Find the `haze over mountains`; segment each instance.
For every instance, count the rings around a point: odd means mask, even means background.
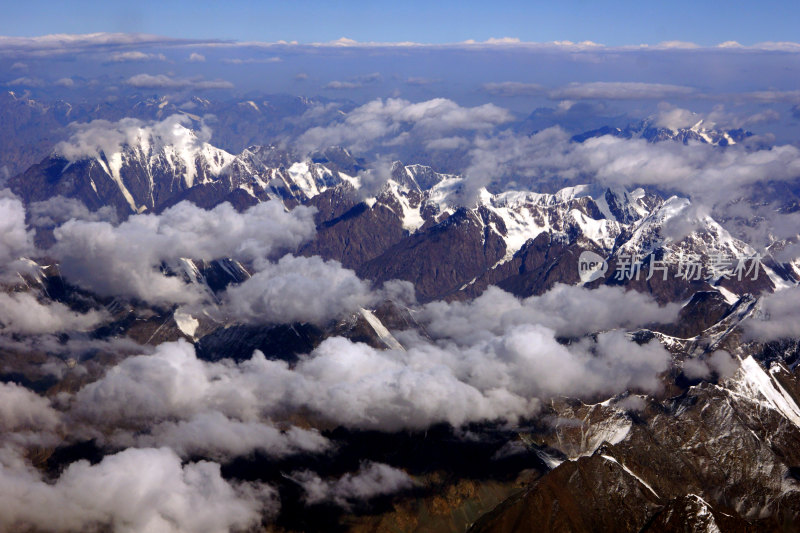
[[[800,530],[800,288],[800,151],[795,137],[770,132],[792,124],[796,96],[777,71],[798,61],[790,44],[739,49],[623,50],[580,44],[477,43],[441,47],[332,45],[225,45],[108,36],[0,40],[0,59],[28,77],[0,95],[0,377],[0,529],[36,531],[744,531]],[[342,78],[319,81],[340,63],[353,66],[370,53],[401,71],[424,54],[476,62],[473,92],[388,72],[342,72]],[[268,82],[250,93],[208,68],[201,80],[185,70],[213,62],[228,68],[280,66],[284,88],[308,82],[293,71],[311,65],[319,89],[275,94]],[[711,57],[721,58],[720,71],[768,58],[762,81],[771,93],[744,81],[701,89],[683,82]],[[586,78],[542,79],[486,79],[507,73],[486,67],[498,58],[526,57],[531,65],[563,61],[569,53]],[[643,57],[656,57],[682,72],[680,79],[597,81],[590,57],[610,61],[610,76],[628,72]],[[45,80],[45,68],[67,52],[83,64],[103,58],[109,64],[71,83]],[[164,63],[179,70],[140,72],[140,66]]]

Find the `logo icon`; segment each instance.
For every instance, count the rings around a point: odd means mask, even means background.
[[[588,283],[604,276],[608,269],[608,265],[603,257],[591,251],[583,251],[579,257],[578,262],[578,271],[580,279],[582,283]]]

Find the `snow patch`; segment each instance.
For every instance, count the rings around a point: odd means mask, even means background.
[[[739,300],[739,296],[738,296],[726,288],[721,286],[717,286],[716,289],[724,298],[726,302],[730,305],[734,305]]]
[[[404,347],[396,339],[376,316],[369,310],[361,308],[360,313],[373,329],[384,344],[390,349],[405,351]]]
[[[602,458],[619,466],[627,473],[633,477],[637,480],[653,494],[657,498],[661,498],[652,487],[640,477],[635,474],[626,466],[618,461],[610,455],[601,454]]]
[[[776,379],[773,372],[767,373],[751,355],[741,362],[740,378],[734,392],[749,398],[764,406],[777,411],[798,427],[800,427],[800,409],[791,396]],[[759,398],[763,398],[765,402],[759,401]]]
[[[176,310],[173,316],[177,326],[182,332],[193,339],[199,325],[199,321],[187,313],[180,310]]]

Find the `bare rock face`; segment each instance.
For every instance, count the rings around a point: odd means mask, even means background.
[[[531,438],[539,439],[538,450],[547,448],[557,467],[474,524],[472,531],[800,531],[800,484],[796,466],[800,460],[800,410],[795,398],[798,376],[777,362],[765,369],[749,356],[733,376],[716,384],[707,382],[689,388],[684,394],[660,402],[619,400],[591,406],[567,402],[553,403],[554,429]],[[562,463],[555,459],[559,455],[568,459]]]
[[[499,261],[505,253],[504,241],[496,234],[488,231],[476,213],[461,209],[430,229],[415,234],[393,246],[380,256],[365,263],[357,271],[360,276],[380,282],[396,279],[407,280],[414,284],[419,300],[426,301],[441,298],[456,291]]]
[[[717,531],[735,533],[754,533],[759,530],[745,520],[717,510],[700,497],[693,494],[689,494],[673,500],[653,517],[649,523],[642,529],[642,533],[712,533]]]
[[[393,211],[380,205],[370,209],[365,203],[358,203],[339,215],[336,209],[320,210],[320,213],[326,212],[330,218],[325,218],[319,223],[316,236],[300,250],[301,254],[309,256],[317,255],[338,260],[347,268],[357,268],[380,255],[407,236],[407,232],[403,228],[400,221]],[[313,204],[319,205],[326,199],[320,199]]]
[[[634,476],[629,474],[615,459],[601,455],[592,455],[561,465],[521,494],[512,498],[479,520],[469,531],[486,532],[532,531],[569,533],[596,531],[638,531],[646,524],[650,514],[658,508],[659,498]]]
[[[490,285],[496,285],[503,289],[516,295],[524,297],[543,294],[557,283],[575,284],[580,281],[577,265],[579,256],[587,247],[574,243],[570,243],[550,233],[543,233],[524,245],[511,261],[497,267],[481,276],[472,284],[463,290],[466,294],[473,297],[478,295]]]
[[[675,323],[659,327],[658,331],[678,338],[690,338],[698,335],[721,320],[731,311],[732,307],[718,291],[698,291],[693,294],[689,302],[680,310],[678,319]]]

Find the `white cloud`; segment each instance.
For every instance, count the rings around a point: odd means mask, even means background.
[[[164,74],[150,75],[145,73],[132,76],[125,83],[133,87],[142,88],[179,89],[185,88],[202,90],[209,89],[230,89],[235,86],[230,82],[225,80],[206,80],[192,79],[174,78]]]
[[[123,52],[116,52],[111,54],[109,58],[110,62],[131,62],[154,61],[166,61],[167,59],[164,54],[158,53],[146,53],[139,51],[125,51]]]
[[[512,421],[536,414],[541,400],[563,395],[585,398],[613,394],[632,388],[650,392],[660,389],[658,374],[666,370],[671,358],[658,342],[640,345],[630,341],[620,332],[610,332],[566,346],[556,342],[554,331],[539,325],[510,326],[499,335],[489,336],[467,347],[445,339],[435,344],[407,335],[401,339],[408,345],[408,351],[383,351],[342,338],[330,338],[291,368],[285,361],[268,360],[258,351],[249,361],[209,363],[198,360],[191,345],[184,342],[160,344],[153,355],[130,357],[108,372],[104,378],[83,388],[76,396],[75,414],[106,424],[143,424],[178,418],[188,420],[199,413],[214,410],[230,418],[241,420],[281,419],[301,410],[312,418],[350,427],[393,431],[405,428],[424,428],[443,421],[458,427],[468,422],[503,419]]]
[[[709,355],[701,358],[688,358],[683,361],[682,368],[685,375],[690,379],[704,379],[710,377],[712,373],[717,374],[720,378],[725,379],[733,376],[736,371],[739,367],[739,361],[724,350],[718,350]]]
[[[163,45],[179,43],[180,41],[158,36],[143,34],[105,33],[93,33],[89,34],[54,34],[31,37],[22,37],[0,36],[0,55],[20,55],[43,56],[71,54],[82,52],[93,52],[107,48],[115,48],[139,45]]]
[[[282,61],[281,57],[275,56],[270,57],[262,58],[226,58],[221,61],[224,63],[237,65],[248,64],[264,64],[277,63]]]
[[[78,52],[89,52],[104,49],[112,50],[127,47],[141,48],[145,46],[184,47],[189,43],[195,47],[220,48],[283,48],[290,47],[298,49],[339,48],[401,48],[482,50],[491,47],[513,48],[523,50],[562,50],[570,52],[599,51],[615,52],[682,51],[718,51],[731,52],[757,50],[779,52],[800,52],[800,44],[792,42],[764,42],[745,47],[730,41],[715,46],[703,47],[691,42],[679,41],[668,41],[652,45],[638,44],[612,47],[586,40],[579,42],[565,40],[548,42],[530,42],[511,37],[491,38],[484,41],[468,40],[462,42],[437,44],[418,42],[361,42],[344,37],[332,41],[303,44],[294,41],[288,42],[283,40],[271,42],[248,41],[244,42],[224,42],[208,40],[182,40],[144,34],[94,33],[90,34],[57,34],[32,37],[20,37],[0,36],[0,53],[20,55],[51,55]]]
[[[229,287],[223,296],[226,312],[237,320],[247,323],[280,323],[309,322],[323,325],[330,320],[374,303],[375,295],[370,290],[368,283],[359,279],[353,271],[342,267],[340,263],[333,261],[324,261],[319,257],[295,257],[287,255],[276,263],[262,265],[259,271],[241,284]]]
[[[722,42],[717,45],[717,47],[722,48],[731,48],[736,49],[744,47],[739,42],[731,40],[728,41]]]
[[[763,296],[760,301],[760,313],[744,322],[743,326],[747,338],[763,341],[770,341],[785,338],[795,338],[800,336],[800,287],[794,286],[777,292]]]
[[[0,383],[0,428],[6,437],[12,432],[16,432],[24,430],[49,431],[55,430],[60,423],[60,415],[50,404],[49,400],[19,385],[12,383]]]
[[[557,100],[608,99],[623,100],[632,99],[657,100],[669,98],[686,97],[693,95],[696,91],[690,87],[668,84],[633,82],[588,82],[586,83],[572,83],[566,86],[549,92],[549,98]]]
[[[38,78],[26,77],[19,77],[9,81],[5,82],[6,87],[7,86],[36,87],[40,87],[44,86],[44,82]]]
[[[360,82],[342,81],[335,80],[328,83],[323,87],[324,89],[341,90],[346,90],[359,88],[363,85]]]
[[[189,56],[188,61],[193,62],[204,62],[206,61],[206,57],[200,53],[192,52]]]
[[[268,486],[230,483],[222,478],[219,464],[204,461],[182,465],[180,458],[167,448],[155,449],[130,449],[104,458],[96,465],[81,461],[70,464],[54,483],[46,482],[34,469],[23,464],[21,459],[11,462],[5,453],[6,461],[0,464],[0,528],[7,530],[22,528],[61,532],[102,528],[120,532],[150,531],[182,533],[187,531],[212,533],[257,526],[264,511],[275,512],[277,508],[276,492]]]
[[[691,50],[700,48],[700,46],[695,43],[685,41],[673,40],[671,41],[664,41],[654,46],[654,48],[663,49],[680,49]]]
[[[468,147],[470,143],[468,139],[460,136],[453,136],[451,137],[444,137],[430,140],[426,145],[427,148],[431,150],[453,150]]]
[[[230,204],[224,203],[211,210],[205,210],[187,202],[183,202],[158,215],[135,215],[119,225],[96,221],[70,220],[55,230],[56,244],[50,252],[59,258],[62,275],[72,282],[101,294],[134,297],[155,303],[184,302],[197,302],[204,297],[199,286],[188,286],[180,276],[165,276],[159,268],[165,262],[178,267],[180,259],[185,257],[209,260],[229,257],[256,263],[264,261],[273,254],[293,249],[314,234],[313,209],[299,207],[287,213],[279,202],[263,202],[242,213],[237,213]]]
[[[699,113],[676,107],[662,102],[659,106],[659,110],[653,118],[653,124],[670,129],[690,128],[700,123],[701,127],[707,129],[733,129],[777,120],[781,117],[775,110],[769,109],[749,115],[728,112],[723,105],[717,105],[708,113]]]
[[[166,446],[182,457],[194,457],[201,456],[222,460],[258,452],[274,457],[279,457],[299,453],[321,453],[330,449],[331,443],[316,430],[303,429],[293,426],[282,430],[267,422],[249,420],[245,421],[229,418],[215,410],[196,414],[189,418],[177,421],[164,421],[149,427],[132,432],[118,429],[105,438],[107,443],[115,447],[157,447]]]
[[[743,93],[741,96],[746,99],[769,103],[784,102],[795,104],[800,103],[800,90],[763,90]]]
[[[25,209],[20,200],[6,190],[0,190],[0,279],[7,280],[14,277],[18,269],[25,268],[19,261],[22,257],[28,257],[36,251],[33,243],[33,233],[27,230],[25,222]]]
[[[73,162],[86,158],[100,158],[102,153],[107,158],[122,151],[124,145],[135,146],[141,145],[159,148],[170,146],[174,147],[178,153],[195,152],[211,139],[211,129],[203,122],[197,127],[191,127],[191,120],[184,115],[174,114],[160,121],[145,121],[133,118],[124,118],[115,122],[99,119],[86,123],[70,123],[71,135],[67,140],[56,144],[54,152]],[[187,162],[186,167],[192,166]]]
[[[304,490],[306,503],[311,504],[326,502],[331,502],[346,509],[350,508],[353,503],[368,500],[375,497],[392,494],[403,490],[407,490],[415,486],[414,480],[403,471],[382,463],[364,462],[356,473],[348,473],[336,480],[324,480],[311,471],[294,472],[289,478],[298,483]]]
[[[95,211],[90,211],[83,202],[73,198],[68,198],[61,196],[56,196],[43,201],[30,203],[27,207],[27,213],[30,224],[35,227],[46,227],[60,225],[72,219],[92,221],[103,221],[117,223],[117,213],[111,206],[106,206]]]
[[[469,302],[433,302],[425,305],[418,314],[418,320],[425,324],[426,331],[436,339],[452,339],[461,344],[471,344],[501,333],[509,327],[531,323],[541,324],[552,329],[560,336],[580,336],[588,333],[619,328],[632,329],[655,323],[670,323],[675,319],[680,308],[678,304],[660,305],[647,294],[616,287],[603,286],[596,289],[587,289],[583,287],[558,284],[544,294],[521,299],[496,287],[490,287],[480,296]]]
[[[31,293],[0,293],[0,333],[42,334],[69,331],[86,331],[98,325],[107,318],[107,313],[95,310],[91,310],[85,313],[79,313],[71,310],[60,302],[40,303]]]
[[[787,41],[781,41],[777,42],[771,41],[758,43],[749,48],[753,49],[780,52],[792,52],[796,53],[800,52],[800,43]]]
[[[346,146],[361,152],[371,146],[389,145],[402,141],[404,135],[423,142],[445,136],[447,132],[486,130],[512,120],[512,115],[506,110],[491,104],[468,108],[460,106],[451,100],[441,98],[415,103],[400,99],[389,98],[385,100],[377,99],[355,109],[347,114],[342,121],[328,126],[313,127],[301,135],[298,140],[299,145],[309,151],[335,145]]]
[[[790,180],[800,175],[800,149],[791,145],[782,145],[760,150],[751,150],[744,146],[734,145],[722,150],[709,144],[695,143],[687,145],[671,142],[650,143],[643,139],[625,139],[609,136],[588,139],[582,143],[573,143],[564,131],[555,126],[530,136],[502,132],[493,136],[477,137],[470,155],[473,164],[464,172],[475,194],[480,187],[493,181],[500,182],[510,178],[524,186],[527,180],[544,181],[553,178],[584,182],[593,180],[604,184],[625,186],[652,185],[671,188],[713,206],[715,200],[734,195],[744,187],[766,180]]]

